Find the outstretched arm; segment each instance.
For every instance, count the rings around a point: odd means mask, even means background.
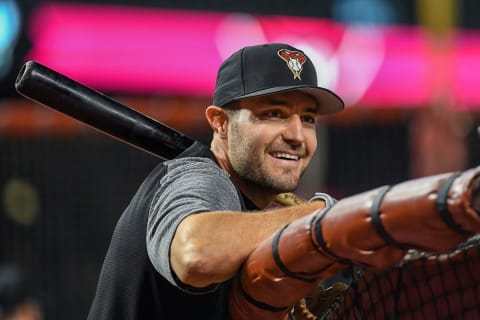
[[[183,283],[196,287],[203,287],[215,283],[220,283],[232,278],[250,253],[262,242],[283,226],[326,205],[321,200],[296,206],[249,213],[229,212],[210,212],[191,215],[184,219],[178,227],[171,246],[171,265],[176,275]]]

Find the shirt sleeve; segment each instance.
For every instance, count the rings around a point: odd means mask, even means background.
[[[202,212],[225,210],[241,211],[241,203],[237,192],[227,173],[220,168],[210,159],[193,157],[166,161],[167,170],[160,182],[160,186],[153,197],[149,212],[146,239],[148,254],[153,265],[159,273],[171,283],[186,291],[194,293],[210,292],[216,288],[212,287],[199,290],[181,283],[175,276],[170,266],[169,253],[172,240],[179,223],[186,217],[191,214]]]

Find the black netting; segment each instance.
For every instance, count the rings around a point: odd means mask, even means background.
[[[475,236],[456,249],[448,253],[436,255],[412,251],[394,268],[381,272],[375,272],[368,270],[355,269],[350,286],[345,295],[340,297],[326,313],[319,315],[319,319],[399,319],[480,319],[480,236]]]

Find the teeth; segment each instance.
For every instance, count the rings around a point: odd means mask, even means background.
[[[272,155],[276,158],[282,158],[286,159],[295,160],[295,161],[299,160],[299,156],[289,154],[285,153],[275,153]]]

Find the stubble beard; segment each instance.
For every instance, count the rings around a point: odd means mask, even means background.
[[[249,183],[262,188],[263,190],[274,194],[293,191],[297,188],[300,178],[296,176],[295,170],[291,169],[284,169],[282,173],[278,175],[275,175],[270,172],[263,161],[259,159],[259,155],[255,153],[254,144],[249,144],[247,140],[241,138],[241,134],[235,124],[232,126],[231,134],[229,136],[229,148],[231,151],[231,155],[230,160],[232,167],[238,176]],[[302,168],[301,176],[306,168]]]

